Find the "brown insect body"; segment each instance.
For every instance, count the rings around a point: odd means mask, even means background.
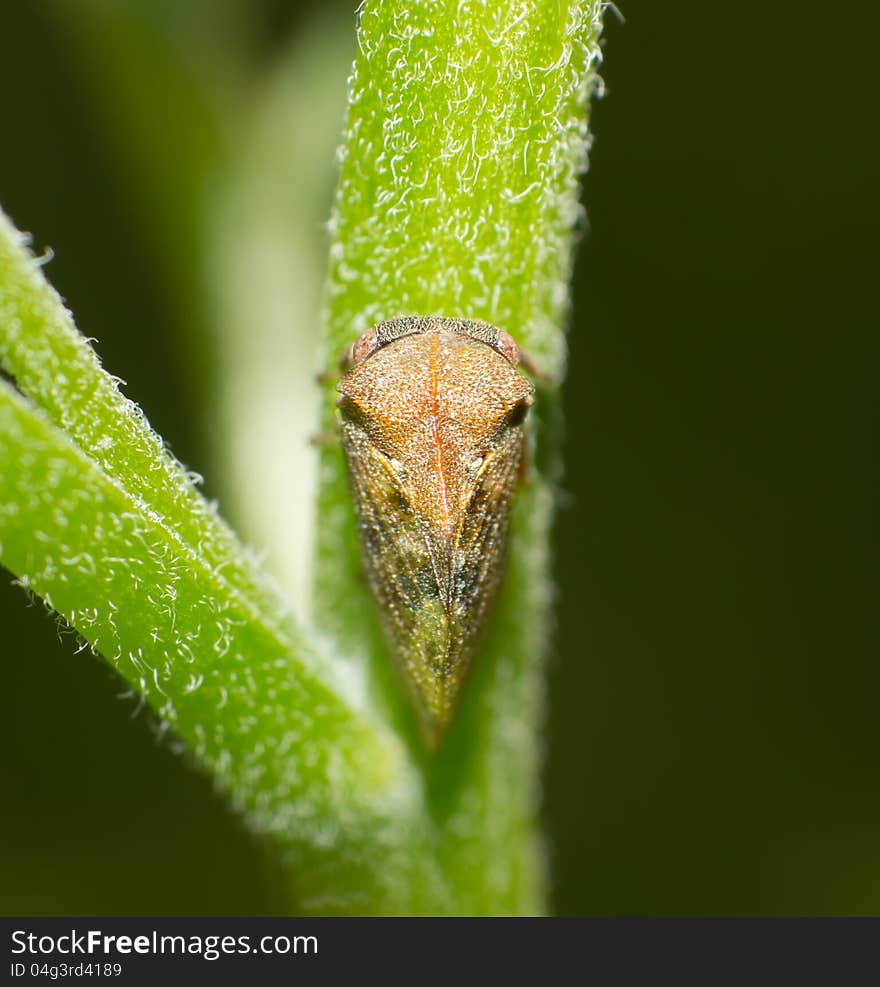
[[[338,384],[342,443],[348,463],[366,571],[381,610],[394,656],[408,684],[428,744],[436,748],[448,726],[481,639],[503,572],[511,500],[520,474],[525,441],[524,420],[534,389],[514,368],[520,356],[513,339],[486,323],[440,318],[408,318],[383,323],[366,333],[345,355],[351,367]]]

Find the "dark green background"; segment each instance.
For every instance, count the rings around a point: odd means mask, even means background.
[[[876,78],[872,67],[878,14],[816,2],[765,6],[628,0],[625,27],[609,17],[605,69],[609,97],[594,109],[596,141],[584,192],[592,229],[578,260],[567,407],[567,480],[557,533],[558,631],[551,677],[545,814],[553,859],[555,909],[568,914],[880,914],[880,722],[874,548],[877,202]],[[7,913],[263,913],[280,908],[280,887],[263,851],[183,760],[169,752],[117,696],[122,687],[99,661],[83,653],[7,579],[0,579],[3,687],[0,691],[0,911]],[[0,201],[18,224],[57,250],[48,273],[105,359],[185,463],[208,467],[173,316],[125,200],[129,189],[107,146],[64,39],[34,3],[0,8],[2,123]],[[265,5],[252,45],[268,61],[301,14],[276,1]]]

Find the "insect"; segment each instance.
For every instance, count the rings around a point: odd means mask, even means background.
[[[436,750],[450,723],[485,629],[503,574],[511,501],[523,468],[526,414],[533,401],[533,385],[515,369],[521,359],[519,348],[509,335],[485,322],[433,317],[408,317],[384,322],[369,330],[343,353],[338,405],[341,440],[348,466],[366,574],[379,606],[390,648],[413,701],[427,746]]]

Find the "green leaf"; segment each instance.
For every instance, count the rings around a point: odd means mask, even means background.
[[[26,238],[17,232],[5,215],[0,214],[0,364],[23,391],[105,471],[150,509],[190,547],[198,550],[235,587],[261,600],[267,616],[279,608],[264,580],[213,509],[196,491],[193,478],[165,450],[161,440],[150,428],[140,408],[120,393],[117,380],[102,371],[97,356],[86,339],[78,333],[71,317],[29,253]],[[280,625],[277,613],[271,618]]]

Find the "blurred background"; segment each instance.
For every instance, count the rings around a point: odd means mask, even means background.
[[[567,407],[567,478],[556,534],[558,621],[550,678],[545,812],[556,913],[595,915],[880,914],[880,731],[875,549],[878,195],[880,145],[869,90],[880,14],[848,5],[836,18],[820,0],[765,6],[626,0],[626,24],[606,18],[606,98],[594,106],[592,164],[583,189],[591,225],[576,267]],[[240,302],[279,280],[271,265],[300,272],[286,299],[264,298],[258,321],[265,353],[285,346],[290,311],[317,306],[333,161],[354,37],[353,3],[266,0],[48,0],[0,6],[0,91],[5,93],[0,201],[13,220],[56,253],[47,273],[102,356],[180,459],[206,476],[206,492],[259,543],[259,519],[247,518],[244,490],[216,486],[235,436],[223,447],[206,425],[205,404],[246,405],[278,359],[249,366],[242,392],[218,395],[211,386],[225,371],[199,342],[209,323],[228,334],[227,360],[255,315]],[[263,848],[224,807],[208,781],[156,739],[102,662],[85,653],[7,578],[0,578],[3,685],[0,695],[0,912],[7,914],[261,914],[281,909],[283,890]],[[280,483],[279,510],[297,493],[298,470]]]

